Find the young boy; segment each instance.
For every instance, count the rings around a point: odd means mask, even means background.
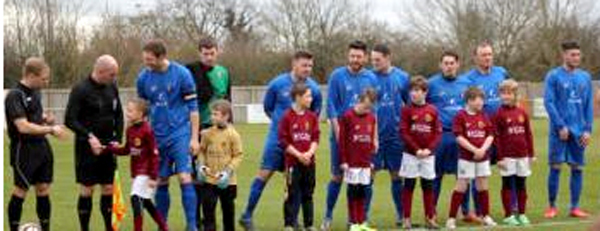
[[[400,125],[401,136],[406,146],[406,150],[403,154],[399,175],[404,178],[404,186],[402,193],[403,217],[404,217],[403,226],[406,229],[412,229],[411,221],[412,197],[417,178],[421,178],[421,187],[423,191],[423,196],[426,219],[426,227],[429,229],[435,229],[439,228],[435,218],[435,205],[433,189],[433,181],[435,178],[435,157],[433,153],[441,139],[442,127],[438,117],[437,109],[432,104],[427,104],[425,100],[428,90],[427,80],[421,76],[416,76],[411,80],[410,87],[411,106],[402,108],[402,118]]]
[[[297,218],[301,204],[302,205],[304,220],[304,226],[308,231],[317,230],[313,226],[313,195],[315,184],[315,153],[319,139],[319,129],[318,116],[313,112],[309,110],[312,102],[312,95],[309,87],[303,83],[296,83],[291,90],[291,97],[294,101],[292,108],[287,110],[284,114],[278,127],[278,135],[281,147],[285,152],[286,187],[287,193],[284,206],[285,226],[285,230],[292,231],[298,229]]]
[[[481,207],[481,215],[483,224],[487,226],[495,226],[496,224],[493,219],[489,216],[489,205],[488,178],[491,174],[488,150],[493,143],[494,137],[494,129],[492,124],[483,111],[484,94],[483,91],[475,87],[469,87],[465,93],[466,108],[458,112],[453,123],[453,131],[456,135],[460,150],[458,165],[458,177],[455,189],[452,195],[449,217],[445,226],[449,229],[456,229],[456,217],[458,209],[463,199],[464,194],[470,181],[475,178],[477,192],[477,202]]]
[[[340,167],[344,173],[344,180],[347,185],[348,206],[350,217],[350,231],[367,231],[376,230],[367,227],[365,210],[366,188],[371,183],[372,158],[378,147],[377,124],[375,115],[371,112],[377,96],[375,90],[371,88],[367,88],[358,98],[358,103],[351,109],[345,112],[339,121],[339,133]]]
[[[505,219],[502,221],[508,225],[526,225],[530,223],[529,219],[525,215],[526,202],[527,198],[526,187],[526,179],[531,173],[530,163],[534,157],[533,142],[533,138],[528,115],[525,111],[517,106],[517,101],[518,83],[511,79],[502,82],[500,86],[500,94],[503,104],[499,109],[493,120],[496,131],[496,145],[498,153],[498,165],[502,179],[502,191],[501,191],[503,207],[505,212]],[[518,211],[516,217],[513,213],[511,197],[516,190]]]
[[[110,143],[105,149],[105,153],[113,153],[117,155],[131,155],[131,175],[133,179],[131,189],[131,200],[134,216],[134,231],[140,231],[143,229],[143,207],[149,212],[161,231],[167,231],[168,227],[163,215],[158,212],[151,199],[154,195],[156,188],[156,181],[158,177],[158,165],[159,157],[155,139],[153,133],[149,124],[146,120],[148,109],[147,103],[141,99],[133,99],[127,103],[126,110],[126,116],[129,126],[126,132],[126,141],[125,146],[120,147],[119,143],[115,142]]]
[[[204,231],[216,231],[216,218],[215,213],[217,201],[221,202],[224,231],[233,231],[235,228],[234,220],[235,216],[235,200],[237,192],[237,186],[235,171],[242,160],[243,155],[241,138],[232,125],[228,122],[231,115],[231,104],[225,100],[216,100],[211,107],[211,116],[212,126],[202,131],[199,155],[197,159],[198,173],[198,179],[202,184],[202,211],[204,215]]]

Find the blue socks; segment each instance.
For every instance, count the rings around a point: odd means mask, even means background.
[[[249,220],[252,218],[252,214],[260,198],[266,183],[265,181],[260,178],[256,177],[253,181],[251,187],[247,205],[244,214],[242,215],[242,219],[245,220]]]
[[[331,220],[332,216],[333,210],[337,201],[341,187],[341,182],[338,182],[330,181],[328,185],[326,203],[326,213],[325,218]]]
[[[371,180],[370,184],[365,187],[365,192],[366,196],[365,201],[365,216],[367,222],[369,219],[369,213],[371,205],[371,203],[373,195],[373,180]]]
[[[441,187],[443,179],[443,174],[437,173],[436,172],[436,177],[434,180],[433,191],[434,189],[434,204],[436,208],[438,203],[440,193],[441,191]],[[393,185],[392,186],[393,188]]]
[[[169,184],[164,184],[166,185],[158,185],[157,190],[155,196],[155,200],[157,209],[164,218],[165,220],[167,219],[170,205]]]
[[[551,167],[550,172],[548,178],[548,183],[547,187],[548,187],[549,202],[551,207],[556,207],[556,203],[555,205],[559,185],[560,169],[556,169]],[[573,173],[572,175],[572,184],[573,182]]]
[[[397,218],[398,221],[401,221],[403,216],[402,203],[401,197],[402,187],[402,180],[400,179],[393,179],[391,183],[391,189],[392,197],[394,202]]]
[[[481,206],[478,199],[477,200],[478,192],[475,181],[476,180],[472,180],[471,185],[471,192],[473,201],[474,209],[477,215],[481,215]],[[467,205],[468,207],[468,204]]]
[[[197,224],[197,219],[196,215],[197,209],[197,198],[195,189],[193,184],[191,183],[187,183],[185,184],[181,184],[182,199],[182,203],[184,208],[186,218],[187,226],[188,227],[195,227]]]
[[[570,187],[571,209],[579,208],[579,200],[582,188],[582,178],[583,178],[581,169],[577,169],[573,168],[571,170],[570,183]]]

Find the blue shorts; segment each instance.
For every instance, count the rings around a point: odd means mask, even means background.
[[[166,138],[166,142],[158,142],[160,158],[159,163],[159,177],[168,177],[174,174],[183,173],[192,173],[192,157],[190,151],[190,135],[185,135],[180,137],[174,138]]]
[[[452,132],[448,131],[444,131],[440,142],[436,151],[435,166],[436,175],[441,176],[444,174],[457,174],[458,156],[459,148],[455,136]]]
[[[276,132],[269,131],[265,144],[262,157],[261,168],[263,170],[275,171],[284,172],[284,151],[279,145],[278,137]]]
[[[399,171],[402,163],[402,157],[404,149],[402,142],[398,139],[394,139],[389,141],[381,142],[377,153],[375,157],[373,162],[376,170],[382,170],[387,169],[388,171],[397,172]]]
[[[570,136],[568,141],[561,141],[557,135],[550,135],[549,140],[549,164],[561,164],[565,163],[578,165],[583,166],[585,163],[584,157],[585,147],[580,146],[578,140],[574,136]]]
[[[330,140],[330,169],[332,176],[343,176],[343,172],[340,166],[339,156],[337,142],[335,138],[334,137],[333,133],[331,133],[329,138]]]

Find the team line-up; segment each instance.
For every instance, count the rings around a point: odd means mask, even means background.
[[[501,223],[513,226],[531,224],[526,215],[527,196],[526,179],[532,174],[531,165],[536,159],[529,115],[519,104],[518,83],[509,77],[507,69],[493,64],[493,46],[485,41],[473,48],[474,68],[459,75],[460,55],[446,50],[439,57],[440,72],[427,79],[418,75],[412,76],[391,64],[392,52],[386,44],[375,44],[369,50],[365,42],[355,41],[348,45],[347,65],[336,68],[329,76],[327,98],[323,99],[317,82],[312,79],[313,55],[307,51],[297,51],[291,58],[291,70],[276,77],[269,82],[263,102],[265,114],[271,119],[259,171],[252,182],[246,206],[237,223],[246,230],[262,230],[254,225],[252,216],[265,186],[275,172],[284,172],[286,189],[283,212],[284,230],[331,230],[335,205],[343,183],[347,185],[348,220],[342,221],[351,231],[376,230],[368,225],[374,175],[378,171],[389,171],[397,226],[406,229],[417,227],[410,218],[416,182],[420,181],[425,218],[424,227],[437,230],[439,213],[436,209],[444,175],[456,175],[445,228],[456,229],[458,210],[462,212],[464,221],[493,226],[498,225],[490,215],[489,179],[492,165],[497,165],[502,178],[501,197],[504,213]],[[81,231],[89,231],[94,186],[100,185],[100,209],[106,230],[116,230],[121,213],[113,201],[113,186],[117,155],[131,155],[131,204],[135,231],[142,230],[144,209],[148,211],[160,231],[169,230],[168,215],[170,204],[169,179],[172,175],[179,180],[187,230],[217,230],[215,210],[219,201],[222,212],[222,230],[235,230],[236,170],[243,160],[242,138],[232,124],[231,83],[228,70],[217,63],[219,48],[212,39],[202,39],[198,46],[200,60],[186,65],[169,60],[165,43],[161,40],[150,40],[144,44],[142,55],[144,66],[136,79],[137,97],[121,105],[116,80],[119,68],[118,61],[108,54],[98,57],[90,74],[73,86],[67,103],[65,125],[74,132],[76,181],[80,186],[77,209]],[[42,58],[32,57],[25,61],[21,81],[6,95],[5,107],[10,145],[10,163],[14,173],[14,186],[8,206],[8,215],[11,231],[18,231],[26,193],[31,186],[35,187],[37,213],[42,231],[50,230],[50,186],[53,179],[53,155],[46,134],[65,139],[65,129],[56,123],[53,115],[42,108],[40,90],[48,85],[50,68]],[[593,118],[591,74],[580,68],[581,52],[577,42],[568,41],[561,44],[563,64],[550,70],[544,80],[544,105],[549,116],[548,191],[548,208],[543,216],[553,218],[560,213],[556,205],[561,164],[570,165],[570,216],[583,218],[590,216],[579,207],[585,149],[590,143]],[[315,162],[320,139],[319,118],[323,102],[330,128],[329,141],[331,179],[327,187],[325,215],[319,228],[314,223]],[[475,202],[473,210],[469,208],[470,197]],[[303,217],[301,224],[297,219],[301,209]],[[365,68],[369,58],[373,68]]]

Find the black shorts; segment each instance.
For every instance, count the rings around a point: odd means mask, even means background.
[[[94,155],[87,141],[76,141],[75,148],[75,160],[76,182],[83,185],[88,186],[99,184],[105,185],[108,184],[112,184],[114,179],[114,174],[116,167],[116,159],[114,155],[110,154]]]
[[[51,183],[53,179],[53,155],[52,150],[47,140],[43,139],[42,140],[32,141],[19,141],[21,143],[11,144],[11,155],[10,162],[13,169],[14,185],[23,189],[27,189],[31,186],[40,183]]]

